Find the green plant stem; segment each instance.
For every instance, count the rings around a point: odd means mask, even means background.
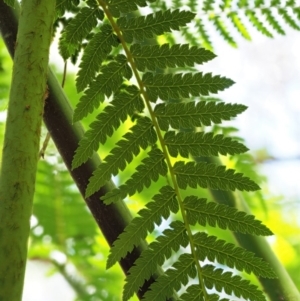
[[[300,301],[300,294],[293,281],[272,250],[270,246],[264,237],[255,236],[233,232],[235,238],[240,246],[254,253],[259,257],[262,258],[269,263],[278,277],[277,279],[270,279],[258,277],[258,279],[262,286],[264,291],[268,296],[271,301]],[[241,195],[235,196],[233,192],[229,191],[215,190],[209,190],[215,202],[234,207],[249,214],[252,214],[246,202]],[[219,159],[211,157],[212,158],[196,158],[196,161],[202,161],[219,165],[221,164]]]
[[[48,71],[48,81],[49,95],[45,104],[43,118],[50,135],[81,194],[106,240],[110,246],[124,230],[133,218],[130,213],[123,200],[107,206],[99,199],[107,193],[115,188],[113,181],[108,181],[98,192],[87,198],[84,198],[85,190],[90,178],[93,173],[101,163],[99,156],[95,153],[88,161],[72,171],[72,161],[79,142],[84,137],[84,130],[79,121],[73,124],[72,120],[73,116],[73,110],[57,79],[50,68]],[[15,44],[18,22],[19,11],[17,4],[15,10],[7,6],[3,0],[0,0],[0,31],[11,57],[14,57]],[[120,265],[125,275],[146,247],[146,243],[142,242],[140,246],[136,248],[124,258],[120,260]],[[137,294],[140,300],[161,271],[158,270],[156,275],[153,275],[140,289]]]
[[[28,0],[22,2],[20,24],[15,45],[15,56],[9,102],[7,119],[3,150],[0,184],[0,300],[18,301],[22,300],[22,293],[27,254],[27,244],[30,228],[30,219],[32,207],[39,148],[40,133],[45,97],[47,93],[46,83],[50,42],[52,37],[52,28],[55,10],[55,0],[44,1]]]

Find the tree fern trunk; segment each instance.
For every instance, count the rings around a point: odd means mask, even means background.
[[[20,22],[15,49],[15,56],[6,127],[3,150],[0,184],[0,293],[0,300],[20,301],[22,297],[23,282],[27,256],[27,244],[29,233],[33,198],[38,157],[41,124],[43,113],[44,101],[47,95],[46,83],[50,43],[52,35],[52,26],[55,8],[55,1],[26,0],[22,2]]]

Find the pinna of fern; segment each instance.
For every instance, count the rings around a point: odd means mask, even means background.
[[[189,195],[183,199],[182,192],[188,187],[195,188],[199,187],[212,189],[253,191],[260,188],[252,180],[233,170],[214,164],[198,163],[193,160],[193,156],[215,156],[219,154],[237,154],[247,151],[246,147],[231,138],[197,131],[204,125],[217,124],[236,116],[246,109],[244,105],[222,103],[202,100],[198,101],[199,97],[217,93],[232,85],[233,81],[224,77],[198,72],[179,73],[175,68],[183,68],[201,64],[214,58],[214,54],[197,46],[181,45],[150,45],[146,42],[157,36],[182,28],[196,17],[194,13],[184,10],[162,10],[143,16],[126,16],[147,3],[143,0],[136,0],[129,3],[121,0],[99,1],[89,1],[67,25],[60,41],[60,48],[64,58],[70,57],[75,49],[79,49],[91,30],[95,31],[84,50],[76,83],[78,91],[85,91],[74,112],[74,121],[80,120],[99,107],[100,103],[106,102],[106,107],[99,114],[80,143],[73,159],[73,168],[78,167],[88,159],[130,116],[134,121],[133,127],[118,142],[91,177],[86,192],[87,197],[100,189],[113,176],[117,175],[133,162],[138,165],[134,174],[123,184],[102,198],[106,204],[138,193],[149,187],[162,176],[166,178],[165,183],[113,244],[106,266],[111,267],[142,241],[164,220],[174,219],[169,226],[142,254],[129,271],[123,293],[123,300],[128,300],[159,267],[176,252],[178,257],[174,264],[156,279],[144,296],[145,300],[165,300],[171,297],[183,287],[187,286],[180,298],[184,300],[220,300],[219,294],[213,294],[212,290],[256,301],[265,300],[264,294],[253,284],[219,267],[219,263],[261,277],[271,278],[275,276],[269,265],[249,252],[204,232],[206,225],[254,235],[272,235],[271,231],[252,216],[223,205],[210,202],[198,195]],[[135,158],[143,151],[147,152],[140,163]],[[168,69],[170,73],[157,73],[157,68]],[[191,128],[196,130],[185,132],[181,128]],[[131,82],[134,77],[137,84]],[[204,231],[199,231],[200,225]]]
[[[266,1],[264,0],[256,0],[252,1],[246,0],[223,0],[219,1],[211,0],[198,1],[192,0],[185,1],[179,0],[173,0],[167,3],[174,9],[180,8],[184,5],[188,6],[190,9],[199,13],[199,17],[194,19],[192,28],[196,28],[196,31],[191,29],[185,28],[182,33],[186,40],[193,44],[201,43],[205,48],[212,49],[213,45],[210,37],[212,30],[216,31],[230,46],[237,47],[237,41],[236,34],[247,40],[251,40],[251,32],[252,28],[267,37],[272,38],[277,34],[281,35],[285,35],[286,31],[285,27],[289,27],[295,30],[300,30],[300,13],[299,2],[292,0],[285,1],[279,0]],[[155,11],[158,6],[165,7],[167,2],[159,0],[152,6]]]

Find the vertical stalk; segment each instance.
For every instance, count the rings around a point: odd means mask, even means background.
[[[47,90],[46,83],[50,42],[52,37],[52,27],[55,10],[55,0],[23,0],[21,10],[17,40],[15,44],[15,54],[11,88],[8,107],[8,113],[4,141],[0,180],[0,301],[21,301],[27,254],[27,244],[30,228],[30,219],[31,215],[39,148],[40,131],[43,114],[44,101],[47,96]]]

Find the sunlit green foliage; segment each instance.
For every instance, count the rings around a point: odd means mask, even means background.
[[[125,197],[140,193],[162,177],[166,177],[166,185],[160,186],[160,194],[156,194],[139,214],[126,228],[113,245],[107,264],[108,268],[119,261],[153,231],[155,226],[168,219],[172,211],[180,221],[172,223],[170,231],[176,231],[181,222],[184,227],[181,235],[187,236],[179,245],[190,248],[176,260],[172,267],[156,280],[145,295],[145,300],[164,300],[170,297],[184,285],[188,284],[188,277],[196,278],[206,301],[210,287],[255,300],[264,300],[263,294],[247,281],[228,273],[222,274],[209,265],[202,265],[196,248],[197,236],[192,235],[191,228],[197,220],[202,225],[209,225],[257,235],[272,235],[271,231],[252,217],[225,206],[207,206],[207,211],[201,212],[191,200],[198,202],[197,196],[190,195],[183,200],[181,194],[185,189],[199,186],[212,189],[256,191],[260,187],[242,174],[218,165],[194,162],[192,156],[242,153],[248,149],[240,143],[223,135],[214,135],[214,133],[194,132],[196,128],[228,120],[247,109],[244,105],[230,104],[201,98],[221,91],[232,85],[233,81],[227,78],[209,73],[195,72],[188,69],[183,73],[176,72],[176,67],[194,67],[214,58],[214,54],[197,46],[181,45],[147,45],[147,41],[156,36],[182,28],[195,17],[194,13],[184,10],[163,9],[143,16],[122,16],[124,12],[129,13],[137,9],[137,5],[146,5],[144,1],[132,3],[121,8],[119,1],[99,2],[99,10],[103,12],[107,19],[104,23],[98,17],[98,31],[88,42],[84,50],[77,79],[77,91],[85,90],[75,110],[74,121],[82,119],[99,107],[100,103],[108,103],[104,110],[91,125],[90,129],[80,143],[73,161],[73,168],[80,166],[117,130],[131,117],[133,124],[127,133],[118,141],[91,177],[86,192],[87,197],[98,191],[112,176],[116,176],[134,162],[138,165],[128,181],[101,198],[108,204]],[[171,241],[169,247],[160,250],[160,258],[145,251],[140,258],[152,263],[151,267],[137,265],[132,267],[124,287],[123,300],[128,300],[143,282],[167,259],[171,256],[170,250],[178,251],[178,244]],[[88,33],[88,29],[94,27],[95,19],[84,18],[82,33],[79,26],[72,30],[77,19],[97,9],[93,6],[82,8],[74,19],[70,21],[61,40],[61,49],[66,49],[68,42],[75,45]],[[238,269],[248,272],[253,271],[224,252],[221,256],[220,262],[229,262]],[[250,253],[242,252],[240,257],[246,261],[253,257],[254,266],[262,261]],[[188,159],[188,162],[177,160],[172,162],[171,157],[179,154]],[[275,277],[272,271],[265,262],[266,273],[267,277]],[[94,53],[100,47],[96,36],[103,44],[98,54]],[[154,245],[165,236],[157,235]],[[137,85],[130,82],[134,76]],[[191,130],[182,132],[182,128]],[[142,278],[140,269],[144,270]],[[210,238],[203,236],[204,241]],[[169,70],[164,74],[163,69]]]

